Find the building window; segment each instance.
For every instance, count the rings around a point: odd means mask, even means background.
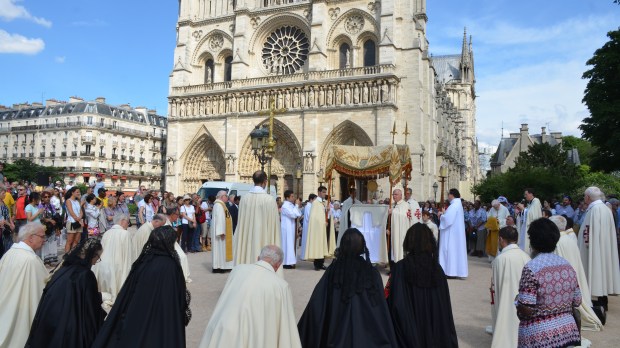
[[[349,44],[345,43],[344,43],[340,45],[339,54],[339,69],[345,69],[350,67],[351,65],[351,52]]]
[[[376,46],[374,41],[370,39],[366,41],[365,41],[363,46],[364,54],[363,59],[364,57],[364,67],[367,67],[376,65]]]
[[[113,121],[113,128],[115,128],[116,130],[117,126],[117,121]]]
[[[224,71],[224,81],[231,81],[232,73],[232,63],[233,57],[231,56],[229,56],[225,58]]]
[[[100,126],[103,127],[105,123],[105,119],[103,118],[101,118],[100,121]]]
[[[93,125],[93,118],[92,116],[88,116],[87,119],[87,125]]]
[[[204,80],[205,78],[205,84],[212,83],[214,82],[214,62],[212,59],[208,59],[205,64],[205,75]]]

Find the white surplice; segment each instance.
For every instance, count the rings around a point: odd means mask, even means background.
[[[388,216],[388,205],[377,205],[359,204],[351,207],[349,211],[351,218],[351,227],[359,230],[364,236],[369,253],[370,259],[372,263],[377,263],[381,262],[388,263],[387,246],[386,227]]]
[[[2,302],[0,306],[0,348],[24,347],[29,335],[31,326],[45,285],[45,279],[48,273],[43,263],[30,246],[23,242],[13,244],[0,260],[0,298]]]
[[[620,294],[620,270],[618,262],[618,252],[616,230],[613,217],[611,211],[600,199],[591,203],[586,211],[586,215],[580,227],[579,238],[579,246],[583,267],[586,274],[590,290],[592,296],[606,296],[610,294]]]
[[[344,233],[349,227],[349,222],[350,218],[349,211],[353,205],[362,204],[362,202],[356,199],[354,201],[350,196],[342,203],[341,210],[341,216],[340,220],[339,231],[337,241],[337,246],[339,246],[341,238]]]
[[[132,263],[133,248],[130,233],[119,225],[114,225],[111,229],[106,232],[101,240],[103,250],[100,261],[93,266],[92,270],[97,279],[99,290],[106,301],[113,303],[130,271]]]
[[[295,204],[288,201],[285,201],[282,206],[281,213],[281,226],[282,244],[282,248],[284,255],[283,265],[296,265],[295,246],[295,239],[297,227],[296,219],[301,217],[302,213]]]
[[[531,223],[536,220],[542,217],[542,207],[539,199],[534,197],[524,212],[525,216],[525,221],[522,225],[520,231],[519,239],[518,243],[519,247],[527,253],[530,254],[530,241],[529,236],[527,232]]]
[[[241,347],[264,348],[301,348],[301,344],[295,318],[291,289],[286,281],[277,276],[271,265],[264,261],[260,261],[254,264],[244,264],[235,266],[229,277],[216,305],[211,318],[207,326],[199,346],[200,348]]]
[[[411,212],[411,223],[409,224],[413,225],[416,223],[423,222],[422,219],[422,214],[421,216],[422,211],[418,202],[412,198],[407,201],[408,205],[409,203],[409,208]]]
[[[227,212],[225,209],[221,200],[216,200],[213,206],[211,225],[210,229],[211,231],[212,255],[212,266],[214,270],[219,269],[228,270],[233,268],[234,264],[233,260],[226,261],[226,240],[221,238],[226,235],[226,216]]]
[[[440,217],[440,227],[439,262],[447,276],[458,277],[464,278],[468,276],[468,266],[466,244],[465,233],[464,216],[461,199],[455,197],[450,203],[450,205],[444,214]]]
[[[492,279],[495,292],[494,297],[494,304],[492,308],[493,337],[492,344],[492,348],[504,348],[517,347],[518,341],[518,331],[520,319],[517,316],[516,308],[514,304],[514,300],[519,291],[519,284],[523,268],[526,263],[530,261],[529,255],[519,248],[517,244],[510,244],[504,248],[498,256],[492,261]]]
[[[298,259],[302,260],[305,259],[305,247],[307,242],[308,230],[309,221],[311,208],[312,206],[312,202],[307,202],[305,206],[304,207],[303,216],[303,220],[302,237],[300,250]]]
[[[602,323],[592,309],[592,305],[590,291],[584,269],[582,264],[580,251],[578,245],[578,240],[573,230],[570,229],[566,231],[562,231],[554,253],[567,260],[575,270],[582,296],[582,300],[581,304],[578,308],[581,314],[581,326],[582,330],[595,331],[600,331],[602,328]]]

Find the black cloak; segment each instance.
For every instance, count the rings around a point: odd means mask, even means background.
[[[408,254],[404,259],[395,264],[391,270],[391,276],[386,290],[389,294],[387,300],[399,346],[403,348],[407,347],[459,347],[452,312],[448,285],[446,277],[439,263],[429,255],[425,255],[415,258],[412,254]]]
[[[98,291],[98,287],[96,277],[90,269],[90,264],[75,264],[61,267],[53,276],[46,286],[44,290],[32,324],[29,337],[25,347],[60,347],[64,348],[83,347],[90,347],[103,323],[106,312],[101,308],[102,300],[101,295]]]
[[[162,226],[153,231],[140,256],[133,265],[129,275],[123,285],[107,318],[94,343],[92,348],[105,347],[123,348],[128,347],[185,347],[185,325],[189,302],[185,281],[179,261],[173,245],[177,235],[171,226]]]
[[[339,347],[369,347],[378,348],[397,347],[397,343],[388,309],[384,297],[382,280],[379,273],[371,264],[359,257],[349,260],[345,259],[333,261],[315,288],[307,306],[298,324],[298,328],[303,348]],[[339,281],[342,276],[357,278],[348,286]]]

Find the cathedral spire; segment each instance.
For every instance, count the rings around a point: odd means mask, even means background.
[[[469,52],[467,38],[467,34],[466,27],[464,27],[464,31],[462,44],[461,63],[463,67],[465,67],[469,66]]]

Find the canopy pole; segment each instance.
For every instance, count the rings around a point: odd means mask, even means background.
[[[387,237],[387,249],[388,255],[392,255],[391,256],[393,260],[393,255],[390,253],[392,241],[391,220],[391,214],[388,214],[388,223],[387,221],[388,226],[387,226],[390,232]],[[389,207],[391,210],[392,206],[392,195],[393,185],[388,175],[388,181],[390,182],[389,199]]]

